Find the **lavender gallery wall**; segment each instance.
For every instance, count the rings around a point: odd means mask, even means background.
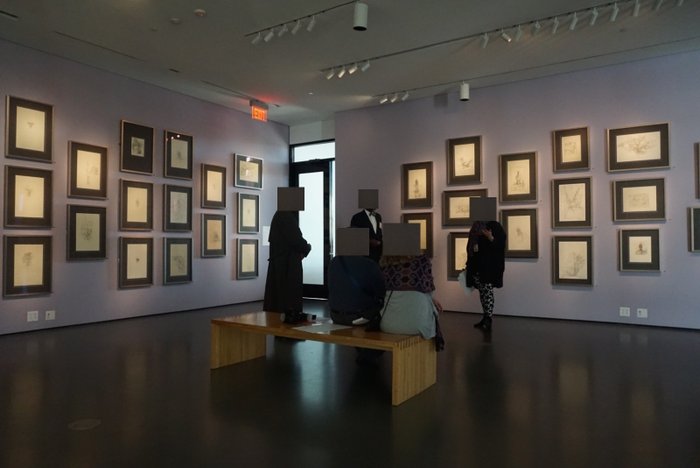
[[[2,166],[27,167],[52,171],[53,184],[53,227],[49,229],[0,229],[2,236],[52,236],[52,281],[50,294],[22,297],[3,297],[0,301],[0,334],[50,327],[102,321],[258,300],[263,296],[268,248],[262,243],[262,232],[237,234],[237,193],[259,195],[260,226],[269,225],[276,206],[276,186],[288,184],[288,128],[282,124],[254,122],[245,114],[4,42],[0,42],[0,91],[4,107],[7,95],[53,105],[53,160],[50,164],[6,157],[3,150]],[[67,196],[67,165],[69,140],[105,147],[108,151],[107,200],[74,199]],[[106,260],[66,261],[68,204],[106,207]],[[121,290],[118,286],[118,241],[120,237],[145,237],[153,239],[153,285]],[[153,175],[120,172],[120,123],[122,119],[153,128],[155,141]],[[153,184],[153,230],[129,233],[118,228],[120,179]],[[191,180],[165,178],[163,166],[164,129],[193,136],[193,176]],[[165,237],[192,238],[192,282],[163,286],[163,241]],[[163,228],[163,185],[191,187],[193,196],[192,230],[188,232],[165,232]],[[204,163],[226,168],[225,209],[203,209],[200,203],[201,167]],[[225,256],[208,258],[200,257],[202,213],[225,215]],[[263,159],[263,190],[234,187],[234,152]],[[259,274],[257,278],[237,280],[236,241],[240,238],[259,240]],[[37,311],[38,321],[27,322],[28,311]],[[46,321],[46,310],[55,311],[55,320]],[[5,129],[6,117],[3,111],[0,123]],[[8,280],[3,269],[0,281]],[[4,181],[0,196],[4,198]]]
[[[687,238],[687,207],[700,205],[696,195],[695,143],[700,141],[700,95],[697,84],[700,73],[700,53],[694,52],[474,90],[470,102],[460,102],[455,94],[346,112],[336,115],[337,161],[337,217],[339,227],[356,211],[357,188],[379,188],[381,212],[385,222],[400,222],[402,214],[417,211],[433,212],[433,267],[438,297],[446,310],[480,312],[477,291],[466,296],[455,280],[447,280],[448,232],[467,232],[468,226],[442,226],[441,194],[446,190],[487,188],[489,196],[499,196],[499,155],[536,151],[537,195],[533,202],[499,203],[500,209],[535,208],[537,213],[539,257],[506,260],[505,287],[496,292],[495,314],[700,328],[699,255],[689,252]],[[613,172],[606,170],[606,130],[661,123],[669,123],[670,164],[668,168]],[[665,220],[625,222],[612,221],[612,182],[654,178],[665,180]],[[592,222],[589,228],[552,228],[551,180],[576,177],[591,177]],[[552,284],[553,236],[579,235],[592,237],[592,285]],[[618,271],[618,230],[650,228],[659,231],[660,271],[644,272]],[[447,139],[481,135],[482,143],[483,177],[481,183],[447,187]],[[552,131],[587,126],[590,138],[590,169],[558,173],[553,170]],[[401,164],[433,161],[433,208],[409,210],[401,207]],[[620,315],[620,307],[630,307],[630,317]],[[646,309],[647,317],[637,317],[637,309]]]

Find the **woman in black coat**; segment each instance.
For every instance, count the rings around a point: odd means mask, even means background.
[[[471,228],[467,248],[466,283],[468,287],[476,287],[479,292],[483,313],[482,319],[474,326],[485,331],[491,331],[494,302],[494,288],[501,288],[503,284],[503,275],[505,267],[505,256],[506,234],[501,224],[495,221],[484,222],[476,221]]]

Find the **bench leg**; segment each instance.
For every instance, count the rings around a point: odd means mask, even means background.
[[[251,333],[235,328],[212,324],[211,329],[211,345],[210,368],[214,369],[252,359],[264,356],[266,355],[266,334]]]
[[[405,347],[395,349],[392,353],[392,405],[397,406],[436,383],[437,356],[433,340],[421,340]]]

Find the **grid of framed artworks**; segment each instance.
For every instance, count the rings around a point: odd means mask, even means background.
[[[52,236],[44,233],[53,229],[53,171],[33,163],[53,163],[53,106],[13,96],[6,96],[6,158],[28,161],[32,165],[6,164],[4,170],[4,228],[21,230],[21,235],[4,234],[3,239],[3,296],[25,296],[52,293]],[[119,171],[130,174],[129,178],[120,178],[116,214],[118,230],[125,233],[117,238],[118,288],[148,287],[154,284],[154,238],[145,234],[154,231],[154,190],[161,189],[153,183],[156,135],[154,128],[122,119],[120,123]],[[112,205],[108,205],[108,149],[93,142],[67,141],[67,197],[81,203],[69,202],[66,206],[66,260],[71,261],[100,261],[108,259],[107,217]],[[193,186],[194,138],[190,135],[166,129],[163,133],[163,177],[182,181],[162,184],[162,247],[163,285],[192,282],[193,236]],[[236,240],[236,278],[241,279],[256,278],[259,273],[258,267],[260,220],[260,195],[251,191],[262,190],[263,159],[234,154],[234,185],[244,190],[237,194],[237,233],[246,236]],[[201,164],[201,258],[226,256],[227,242],[227,214],[207,210],[225,210],[227,205],[226,167]]]

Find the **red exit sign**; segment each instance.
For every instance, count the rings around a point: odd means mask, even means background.
[[[251,116],[253,120],[257,120],[265,122],[267,122],[268,118],[267,117],[268,111],[266,108],[260,107],[256,105],[252,105],[251,108]]]

